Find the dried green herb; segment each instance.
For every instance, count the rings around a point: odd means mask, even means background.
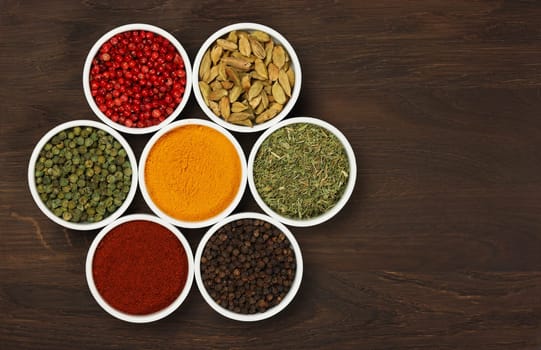
[[[312,124],[302,123],[288,125],[277,130],[263,142],[256,156],[254,163],[254,181],[258,192],[266,204],[272,209],[283,216],[298,219],[312,218],[323,214],[335,205],[341,197],[346,186],[349,173],[349,164],[346,152],[338,138],[324,128]]]

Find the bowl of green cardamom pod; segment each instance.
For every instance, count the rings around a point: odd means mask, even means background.
[[[197,102],[209,119],[225,128],[233,131],[246,133],[262,131],[279,122],[291,111],[300,94],[302,75],[300,63],[295,50],[285,37],[270,27],[255,23],[236,23],[219,29],[203,43],[194,61],[193,78],[193,89]]]
[[[33,198],[39,208],[49,219],[64,227],[77,230],[92,230],[106,226],[122,215],[134,198],[137,187],[137,164],[135,156],[127,141],[115,130],[104,124],[89,120],[75,120],[58,125],[45,134],[36,145],[30,158],[28,169],[28,183]]]
[[[282,121],[265,131],[254,144],[248,160],[248,181],[250,190],[256,201],[265,213],[288,225],[295,226],[313,226],[324,222],[335,216],[346,204],[354,189],[357,169],[354,152],[346,137],[334,126],[319,119],[307,117],[297,117]]]

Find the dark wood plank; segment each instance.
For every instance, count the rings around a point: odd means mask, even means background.
[[[541,4],[536,1],[311,1],[268,2],[262,1],[101,1],[1,1],[0,5],[0,218],[0,349],[127,348],[215,348],[486,349],[541,349]],[[255,324],[243,324],[220,317],[204,302],[195,285],[183,306],[169,318],[150,325],[125,324],[107,315],[91,298],[84,276],[84,258],[95,233],[66,230],[48,221],[35,206],[26,185],[27,162],[35,142],[54,125],[73,119],[95,119],[84,98],[81,79],[83,61],[92,44],[105,32],[123,23],[140,22],[155,24],[171,32],[183,43],[192,60],[203,41],[221,26],[247,20],[270,25],[286,36],[297,50],[303,69],[302,94],[292,114],[323,118],[343,130],[355,150],[359,166],[357,186],[349,204],[334,220],[313,228],[292,228],[304,252],[305,278],[295,302],[275,318]],[[192,96],[182,117],[205,117]],[[127,136],[138,156],[149,136]],[[259,210],[248,192],[236,211]],[[150,212],[139,193],[128,212]],[[259,135],[237,135],[246,153]],[[194,250],[204,231],[184,230]]]

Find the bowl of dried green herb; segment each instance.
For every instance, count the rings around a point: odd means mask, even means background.
[[[59,125],[47,132],[36,145],[30,159],[28,169],[28,181],[31,194],[38,207],[49,219],[64,227],[77,230],[92,230],[106,226],[122,215],[134,198],[137,187],[137,164],[135,156],[127,141],[116,131],[105,124],[89,120],[73,120]]]
[[[345,206],[353,191],[356,178],[356,164],[354,152],[346,137],[336,128],[330,124],[319,119],[307,117],[298,117],[283,121],[273,126],[261,135],[252,148],[248,163],[248,181],[250,190],[256,201],[265,213],[291,226],[313,226],[331,219]]]
[[[258,321],[272,317],[284,309],[294,298],[300,286],[303,273],[303,262],[300,248],[295,238],[288,228],[277,220],[266,215],[247,212],[230,216],[211,227],[203,237],[198,246],[195,257],[195,278],[199,289],[206,302],[216,311],[222,315],[231,319],[248,322]]]

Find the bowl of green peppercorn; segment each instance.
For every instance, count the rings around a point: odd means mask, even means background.
[[[36,145],[31,156],[28,169],[28,181],[31,194],[38,207],[49,219],[66,228],[78,230],[92,230],[106,226],[122,215],[134,198],[137,186],[137,164],[135,156],[127,141],[115,130],[104,124],[89,120],[74,120],[57,126],[45,134]]]
[[[308,117],[297,117],[282,121],[265,131],[255,143],[250,153],[248,163],[248,182],[251,193],[258,204],[266,214],[288,225],[302,227],[313,226],[329,220],[341,211],[351,196],[355,185],[357,168],[354,152],[346,137],[334,126],[320,119]]]

